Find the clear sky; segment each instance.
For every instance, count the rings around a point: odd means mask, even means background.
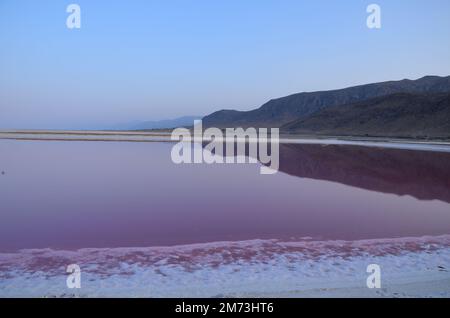
[[[0,0],[0,128],[46,128],[65,129],[102,128],[112,124],[137,120],[156,120],[188,115],[204,115],[216,110],[226,108],[246,110],[258,107],[269,99],[303,91],[325,90],[378,81],[408,78],[414,79],[427,75],[450,75],[450,0],[347,0],[343,1],[321,0],[108,0]],[[382,11],[382,27],[379,31],[366,27],[366,6],[372,3],[380,4]],[[75,2],[81,6],[81,29],[67,29],[66,24],[66,6]]]

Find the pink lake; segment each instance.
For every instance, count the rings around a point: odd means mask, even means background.
[[[170,246],[200,243],[262,239],[294,240],[308,237],[319,240],[355,240],[450,235],[450,153],[388,149],[354,146],[280,145],[280,172],[274,175],[260,175],[258,164],[230,165],[176,165],[170,160],[171,143],[28,141],[0,140],[0,253],[35,248],[65,249]]]

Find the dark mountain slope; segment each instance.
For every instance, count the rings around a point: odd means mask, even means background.
[[[255,110],[245,112],[232,110],[222,110],[209,115],[203,118],[204,126],[224,128],[229,127],[280,127],[292,121],[303,119],[317,112],[330,107],[358,102],[377,97],[385,96],[397,93],[411,93],[415,94],[430,93],[446,93],[450,92],[450,77],[427,76],[417,80],[407,80],[383,82],[352,87],[338,90],[302,93],[272,100]]]
[[[297,120],[283,126],[281,130],[289,133],[333,135],[362,135],[394,137],[450,137],[450,94],[417,94],[399,93],[355,103],[333,107],[317,112],[303,119]]]

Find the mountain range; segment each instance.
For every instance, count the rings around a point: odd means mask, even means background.
[[[324,135],[369,136],[428,138],[450,138],[450,77],[426,76],[417,80],[390,81],[363,85],[336,90],[300,93],[276,99],[271,100],[257,109],[249,111],[223,110],[211,114],[203,118],[203,127],[217,127],[221,128],[234,127],[276,127],[285,133]]]

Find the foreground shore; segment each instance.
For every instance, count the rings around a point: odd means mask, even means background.
[[[49,249],[25,250],[9,253],[0,253],[0,297],[181,297],[185,298],[206,297],[378,297],[450,297],[450,236],[350,241],[316,241],[309,238],[294,241],[260,240],[233,242],[221,242],[169,247],[89,249],[72,250],[55,250]],[[70,264],[78,264],[81,269],[81,289],[68,289],[66,285],[66,267]],[[371,264],[378,264],[381,270],[381,289],[371,289],[367,287],[367,267]]]

